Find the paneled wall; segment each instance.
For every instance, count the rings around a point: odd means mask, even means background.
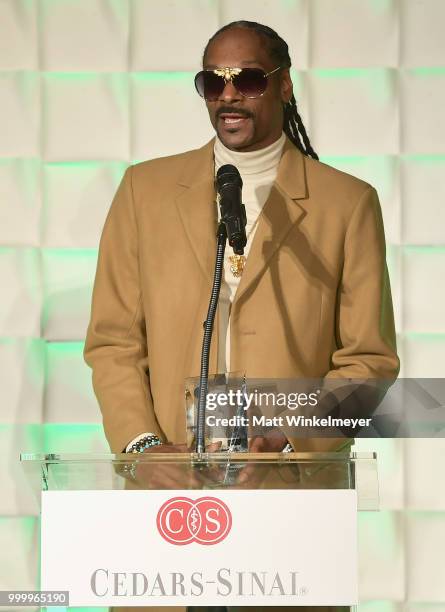
[[[203,103],[194,91],[193,80],[206,41],[220,25],[242,17],[272,25],[288,41],[292,54],[296,98],[314,144],[324,161],[373,183],[379,191],[383,210],[403,376],[443,377],[445,373],[445,211],[445,45],[444,40],[445,4],[444,0],[35,0],[0,0],[0,389],[0,589],[34,588],[37,578],[37,506],[27,487],[16,457],[22,451],[99,451],[107,448],[82,351],[88,317],[100,233],[109,204],[127,164],[200,146],[213,135]],[[356,446],[379,451],[382,512],[361,514],[360,526],[361,610],[431,612],[445,611],[445,446],[441,440],[369,440]]]

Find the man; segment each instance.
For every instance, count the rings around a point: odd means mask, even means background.
[[[248,240],[245,259],[235,258],[228,248],[216,336],[212,345],[210,371],[245,371],[248,378],[372,378],[395,379],[399,368],[380,207],[375,190],[365,183],[318,162],[296,108],[289,71],[290,60],[286,43],[271,29],[252,22],[237,22],[224,27],[210,39],[203,56],[204,71],[196,76],[196,89],[204,97],[217,138],[200,149],[128,168],[108,215],[101,240],[92,311],[84,357],[93,370],[93,384],[103,415],[105,432],[113,452],[138,451],[159,452],[185,450],[184,380],[199,373],[202,327],[207,311],[215,258],[217,213],[214,184],[215,170],[225,163],[234,163],[243,178],[243,200],[246,204]],[[326,440],[290,440],[295,450],[318,450],[339,447],[340,441]],[[282,450],[287,442],[285,435],[253,439],[252,450]]]

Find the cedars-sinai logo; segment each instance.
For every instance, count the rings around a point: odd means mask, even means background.
[[[174,497],[164,503],[159,510],[157,517],[157,526],[160,534],[167,542],[177,545],[184,545],[194,542],[205,545],[211,545],[216,544],[224,540],[230,531],[232,524],[231,512],[225,503],[214,497],[202,497],[195,500],[185,497]]]

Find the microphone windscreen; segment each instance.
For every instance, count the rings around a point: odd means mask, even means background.
[[[217,189],[219,193],[225,186],[232,185],[242,188],[242,180],[239,172],[237,168],[230,164],[225,164],[218,169],[216,176]]]

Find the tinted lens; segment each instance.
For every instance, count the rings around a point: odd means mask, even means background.
[[[246,68],[241,71],[239,75],[234,76],[233,81],[234,87],[244,96],[250,98],[255,98],[260,96],[265,92],[267,85],[267,78],[265,74],[261,69],[251,68]]]
[[[250,98],[255,98],[260,96],[265,92],[267,85],[267,77],[263,70],[255,68],[245,68],[238,75],[234,75],[232,79],[233,86],[244,96]],[[222,93],[225,87],[225,80],[223,77],[216,75],[212,70],[199,72],[195,77],[195,87],[200,96],[209,101],[214,101],[218,99]]]
[[[214,101],[220,96],[223,91],[225,86],[225,82],[223,78],[215,74],[211,71],[200,71],[195,77],[195,87],[200,96],[210,101]]]

